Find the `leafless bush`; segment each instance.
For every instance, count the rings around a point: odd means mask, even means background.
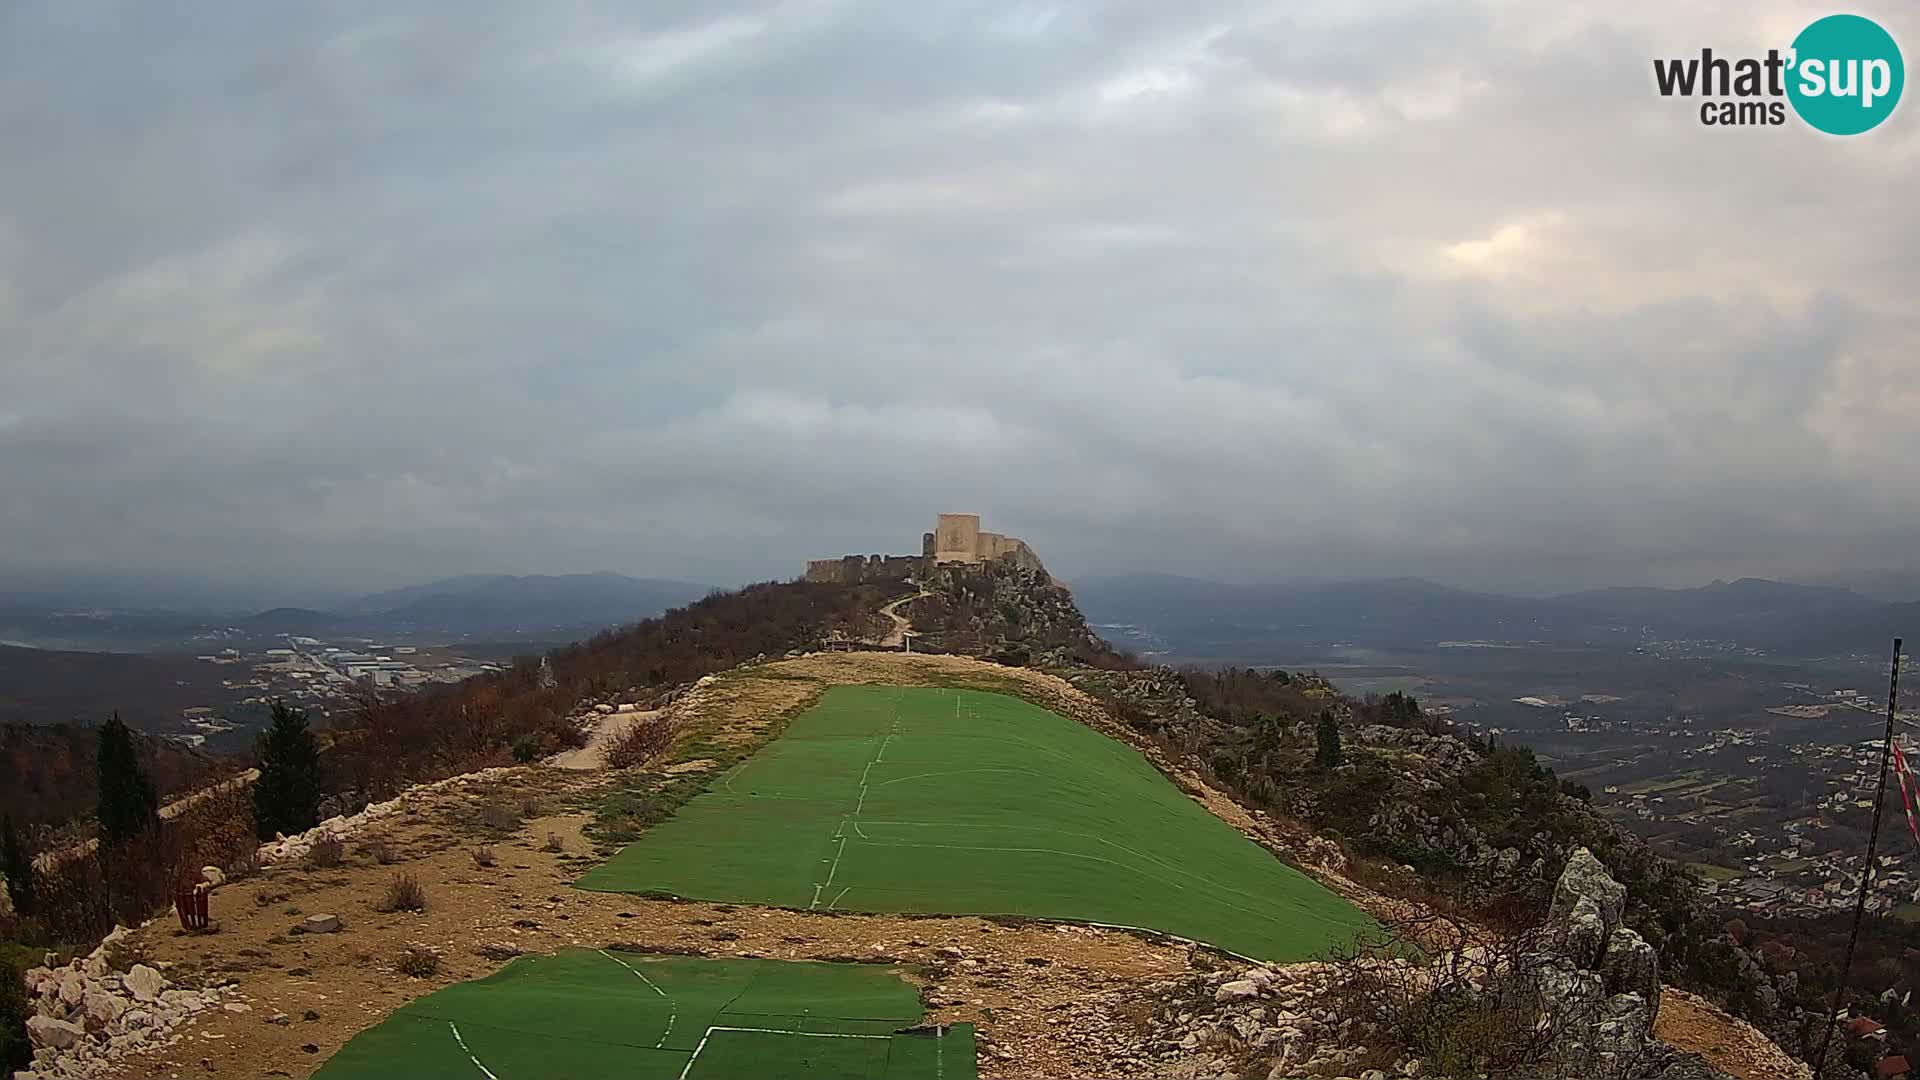
[[[376,909],[382,912],[389,913],[404,911],[418,912],[425,910],[427,903],[425,891],[417,878],[409,873],[402,872],[395,875],[390,881],[385,894]]]
[[[497,863],[496,855],[492,847],[487,845],[479,845],[472,849],[470,853],[473,861],[478,868],[491,868]]]
[[[564,839],[558,834],[549,832],[541,850],[546,852],[555,853],[565,851]]]
[[[229,860],[223,869],[229,882],[243,881],[258,875],[262,867],[257,847],[250,844],[244,851]]]
[[[500,802],[487,802],[479,810],[479,821],[484,828],[498,832],[512,832],[520,827],[521,819],[512,807]]]
[[[340,866],[344,858],[344,844],[336,837],[329,834],[316,839],[302,861],[308,869],[326,869]]]
[[[415,978],[429,978],[439,971],[441,961],[440,954],[436,950],[421,946],[409,946],[401,952],[395,963],[396,970],[400,973]]]
[[[604,756],[608,766],[617,769],[639,767],[672,746],[676,732],[675,724],[664,717],[656,716],[633,723],[621,734],[613,739],[606,748]]]
[[[1327,1022],[1358,1021],[1376,1040],[1422,1058],[1437,1076],[1510,1075],[1606,1078],[1612,1075],[1585,1058],[1573,1065],[1570,1032],[1590,1033],[1596,1019],[1579,1014],[1577,1001],[1545,990],[1556,978],[1551,943],[1541,931],[1503,934],[1487,930],[1452,913],[1424,909],[1387,921],[1384,934],[1335,951],[1328,958],[1335,971],[1320,1007]],[[1621,1060],[1610,1067],[1624,1071],[1633,1063]]]

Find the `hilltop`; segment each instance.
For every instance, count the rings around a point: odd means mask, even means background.
[[[1422,909],[1509,927],[1539,926],[1576,850],[1587,846],[1626,888],[1613,928],[1636,935],[1667,977],[1769,1021],[1790,1023],[1800,1005],[1772,985],[1728,982],[1723,969],[1744,970],[1688,897],[1687,879],[1610,829],[1524,752],[1464,739],[1408,703],[1349,700],[1310,674],[1185,672],[1144,667],[1091,632],[1069,593],[1041,569],[993,561],[943,569],[908,590],[882,584],[770,583],[714,597],[451,689],[403,698],[368,698],[327,756],[338,808],[372,807],[343,824],[347,849],[324,864],[298,843],[249,883],[219,891],[220,935],[177,939],[152,926],[138,940],[174,979],[206,986],[234,978],[247,1011],[216,1007],[192,1023],[192,1058],[231,1073],[267,1056],[310,1066],[393,1005],[439,985],[485,973],[516,952],[621,942],[700,954],[896,958],[921,964],[935,1018],[976,1025],[984,1075],[1089,1075],[1123,1063],[1130,1074],[1174,1075],[1220,1061],[1225,1033],[1269,1064],[1280,1049],[1251,1036],[1273,1030],[1296,1063],[1314,1058],[1336,1029],[1307,1022],[1249,1030],[1246,1010],[1204,1021],[1181,1002],[1197,972],[1211,995],[1248,979],[1299,988],[1301,1011],[1339,982],[1337,969],[1251,969],[1216,950],[1122,930],[997,924],[989,919],[791,912],[556,890],[657,825],[836,684],[967,686],[1022,698],[1131,747],[1220,821],[1385,921]],[[642,717],[666,718],[675,748],[637,768],[581,772],[512,762],[652,728]],[[1716,1043],[1761,1056],[1764,1042],[1704,1004],[1683,1013],[1708,1034],[1660,1029],[1736,1075],[1761,1077]],[[890,652],[811,653],[829,641],[881,643],[891,627],[879,610],[900,600],[924,647],[968,655],[908,657]],[[347,949],[307,947],[285,930],[311,912],[348,912]],[[417,876],[429,894],[424,915],[383,916],[373,910],[397,868]],[[438,956],[432,975],[395,979],[396,957],[417,946]],[[1390,1068],[1414,1061],[1377,1022],[1363,1033]],[[1342,760],[1316,766],[1323,715],[1339,733]],[[180,1052],[160,1048],[138,1059],[156,1075],[179,1068]],[[478,866],[475,844],[505,849],[505,873]],[[222,856],[202,845],[210,860],[252,872],[237,848]],[[1641,1038],[1655,1023],[1642,997]]]

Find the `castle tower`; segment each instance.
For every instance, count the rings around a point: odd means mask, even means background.
[[[979,544],[979,514],[938,514],[934,540],[934,563],[974,563],[980,561]]]

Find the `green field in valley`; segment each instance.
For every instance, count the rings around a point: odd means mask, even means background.
[[[968,690],[884,687],[834,687],[778,738],[578,883],[587,890],[664,893],[696,899],[836,911],[1034,916],[1160,930],[1264,960],[1307,959],[1373,925],[1359,910],[1268,853],[1184,795],[1130,747],[1014,697]]]
[[[531,1080],[616,1076],[630,1080],[719,1080],[744,1077],[835,1078],[839,1080],[970,1080],[976,1073],[971,1027],[919,1028],[923,1013],[917,990],[892,967],[748,959],[668,957],[609,951],[574,950],[547,957],[521,957],[487,979],[450,986],[397,1009],[386,1021],[358,1035],[323,1066],[315,1080],[388,1080],[399,1077]]]

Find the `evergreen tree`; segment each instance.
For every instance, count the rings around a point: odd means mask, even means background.
[[[116,713],[100,729],[97,759],[98,781],[98,817],[103,839],[109,843],[118,843],[138,836],[157,824],[157,796],[150,781],[138,763],[132,733]]]
[[[1342,762],[1342,746],[1338,722],[1332,710],[1323,710],[1318,719],[1316,728],[1317,744],[1316,763],[1323,769],[1332,769]]]
[[[23,916],[34,914],[35,900],[32,861],[23,844],[11,817],[7,816],[0,830],[0,870],[5,874],[8,893],[15,912]]]
[[[25,1022],[35,1012],[27,1000],[21,973],[12,960],[0,957],[0,1074],[17,1069],[25,1070],[32,1062],[33,1048]]]
[[[258,748],[260,775],[253,788],[257,831],[261,840],[270,840],[278,833],[293,835],[318,825],[321,790],[319,750],[305,714],[276,701],[271,706],[271,727],[261,736]]]

